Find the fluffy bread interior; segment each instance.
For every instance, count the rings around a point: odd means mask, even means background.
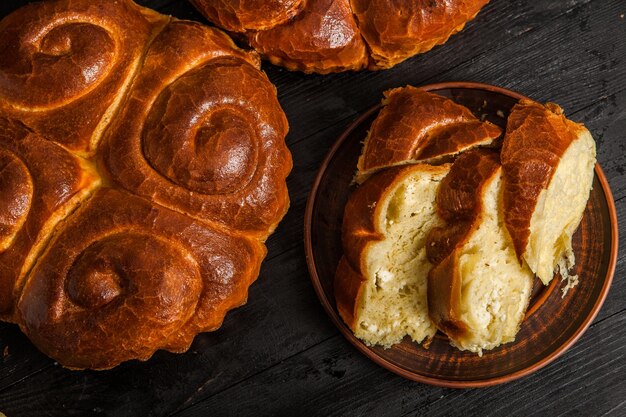
[[[356,315],[355,335],[370,345],[380,345],[387,347],[399,342],[408,334],[417,344],[432,337],[437,329],[428,317],[427,288],[427,275],[432,266],[426,257],[425,246],[426,236],[432,227],[442,225],[435,211],[435,198],[438,184],[448,171],[414,171],[394,190],[390,193],[387,199],[378,204],[384,204],[379,220],[379,230],[383,231],[384,239],[369,246],[366,255],[366,282],[360,307]]]
[[[485,187],[485,192],[482,200],[483,208],[478,226],[462,249],[459,255],[459,272],[462,284],[460,310],[460,319],[469,327],[462,337],[450,339],[452,344],[462,350],[467,350],[481,354],[483,350],[492,349],[504,343],[513,341],[522,321],[529,302],[533,284],[533,273],[526,265],[520,266],[509,235],[504,223],[501,182],[501,170]]]
[[[588,130],[584,129],[576,140],[572,142],[563,155],[546,190],[542,191],[540,195],[530,223],[530,236],[523,257],[530,267],[542,281],[546,285],[550,282],[559,263],[565,264],[566,268],[560,268],[562,272],[574,266],[574,254],[572,248],[572,237],[582,218],[592,185],[596,158],[595,142]]]

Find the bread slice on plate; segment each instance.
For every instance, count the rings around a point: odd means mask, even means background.
[[[504,172],[504,205],[506,225],[512,237],[516,252],[520,262],[525,261],[546,286],[551,281],[555,269],[559,266],[563,276],[573,265],[572,236],[580,223],[592,186],[596,156],[595,143],[590,133],[583,125],[567,120],[558,104],[549,103],[544,106],[530,100],[521,100],[513,108],[509,117],[501,155]]]
[[[369,345],[380,345],[387,347],[399,342],[408,334],[414,342],[427,344],[436,332],[436,328],[429,318],[427,296],[427,274],[431,267],[426,255],[425,240],[430,229],[443,224],[435,212],[434,201],[438,186],[449,170],[449,164],[437,166],[417,164],[408,166],[390,168],[372,176],[352,194],[345,208],[342,234],[344,253],[335,277],[335,298],[340,315],[356,336]]]
[[[428,275],[428,303],[430,317],[437,327],[449,336],[451,344],[462,350],[467,350],[481,354],[483,350],[490,349],[514,340],[525,314],[531,294],[534,277],[532,271],[525,265],[518,262],[510,237],[504,224],[502,205],[502,171],[498,153],[490,150],[471,150],[458,157],[439,187],[436,198],[437,210],[445,225],[431,230],[426,243],[428,259],[434,264]]]
[[[413,87],[409,86],[384,92],[383,107],[374,122],[364,143],[363,150],[358,162],[356,181],[361,184],[371,174],[387,167],[422,162],[440,162],[443,157],[456,155],[465,150],[478,146],[491,145],[501,134],[501,129],[490,122],[484,122],[475,117],[469,109],[445,97]]]

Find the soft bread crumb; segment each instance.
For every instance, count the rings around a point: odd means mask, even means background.
[[[570,275],[569,271],[574,265],[574,255],[573,251],[570,251],[561,258],[557,265],[557,269],[561,276],[561,282],[565,281],[565,285],[561,289],[562,294],[560,298],[563,298],[566,296],[570,289],[574,288],[579,283],[579,279],[578,275]]]
[[[504,224],[503,212],[501,208],[502,198],[501,174],[497,174],[487,186],[482,199],[483,207],[480,224],[462,248],[459,257],[459,271],[462,283],[461,306],[461,319],[468,327],[468,331],[459,338],[450,337],[451,344],[462,350],[469,350],[482,356],[482,351],[492,349],[504,343],[514,341],[529,302],[534,276],[526,265],[521,266],[517,260],[510,237]]]
[[[381,345],[386,348],[398,343],[407,335],[417,343],[432,339],[437,329],[428,317],[427,288],[427,275],[431,267],[426,257],[425,244],[427,234],[431,228],[442,224],[435,212],[434,202],[438,184],[448,171],[443,169],[439,171],[414,171],[385,199],[377,203],[383,204],[382,217],[378,219],[380,228],[386,237],[381,241],[371,245],[366,252],[366,282],[363,301],[357,313],[357,324],[354,334],[368,345]]]
[[[585,131],[571,144],[562,156],[557,168],[549,185],[540,195],[530,223],[530,237],[523,257],[530,267],[546,286],[551,280],[561,258],[572,256],[572,236],[580,222],[587,203],[593,180],[596,151],[593,139],[588,131]],[[567,269],[574,265],[573,259]]]

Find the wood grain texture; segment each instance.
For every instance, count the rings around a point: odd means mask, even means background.
[[[626,336],[626,317],[622,314],[611,320],[604,320],[591,327],[585,337],[561,359],[571,362],[571,372],[564,372],[558,362],[548,366],[538,373],[506,385],[481,389],[459,390],[432,387],[396,378],[390,373],[380,373],[376,365],[369,363],[361,364],[355,361],[354,354],[344,349],[342,337],[335,337],[279,364],[178,414],[187,417],[203,416],[207,410],[215,410],[230,399],[237,398],[228,409],[223,409],[223,416],[249,415],[258,409],[258,399],[264,397],[266,406],[260,415],[293,415],[300,409],[316,410],[309,415],[332,416],[359,415],[418,415],[439,416],[462,415],[468,416],[497,415],[525,416],[530,415],[558,415],[563,412],[575,415],[600,415],[623,401],[626,390],[626,381],[620,376],[626,369],[623,358],[626,353],[626,347],[618,339]],[[598,347],[597,339],[608,333],[616,334],[617,338]],[[608,391],[593,393],[586,389],[590,386],[612,386],[611,396]],[[616,409],[612,415],[619,415],[624,409]],[[548,383],[554,387],[546,389]]]
[[[264,69],[278,88],[279,98],[291,125],[287,141],[294,158],[294,168],[288,182],[292,204],[290,211],[268,242],[269,253],[257,282],[251,288],[248,305],[233,311],[219,331],[198,336],[188,354],[177,355],[161,352],[147,363],[130,363],[107,373],[65,371],[37,351],[15,326],[0,324],[0,351],[9,346],[0,368],[0,410],[10,417],[29,416],[166,416],[178,411],[178,415],[290,415],[306,410],[308,415],[488,415],[599,415],[620,416],[626,414],[625,358],[626,282],[626,251],[620,250],[613,286],[604,305],[591,328],[569,352],[536,374],[504,386],[471,390],[444,389],[407,381],[371,363],[339,335],[317,300],[306,269],[302,240],[303,213],[306,199],[319,164],[336,138],[357,115],[378,102],[386,89],[409,84],[454,80],[482,81],[511,88],[540,101],[553,100],[562,105],[568,117],[586,124],[598,142],[598,159],[607,176],[616,200],[622,249],[626,247],[626,55],[626,6],[623,2],[604,0],[493,0],[465,30],[445,44],[385,72],[305,76],[265,64]],[[185,0],[140,0],[142,4],[179,17],[206,22]],[[0,1],[0,17],[28,1]]]

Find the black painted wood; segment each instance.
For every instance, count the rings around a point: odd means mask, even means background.
[[[131,362],[105,372],[78,372],[65,370],[37,351],[16,326],[0,322],[0,411],[9,416],[127,416],[292,415],[305,410],[307,415],[508,415],[626,415],[626,252],[620,251],[613,285],[604,306],[589,330],[573,348],[549,366],[532,375],[508,384],[485,389],[463,390],[444,389],[407,381],[373,364],[348,344],[328,320],[310,285],[303,250],[303,214],[307,196],[317,168],[339,133],[361,112],[378,102],[385,89],[403,85],[456,80],[482,81],[513,89],[538,100],[558,102],[572,119],[586,123],[598,143],[598,159],[609,180],[616,200],[622,248],[626,243],[626,2],[615,0],[493,0],[474,21],[445,45],[385,72],[336,74],[325,76],[292,73],[265,63],[263,68],[276,86],[291,127],[287,140],[294,157],[294,169],[288,181],[293,206],[268,243],[269,253],[258,281],[251,287],[248,304],[230,313],[219,331],[198,335],[189,353],[176,355],[160,351],[147,363]],[[144,4],[176,17],[204,21],[185,0],[140,0]],[[0,18],[23,4],[24,0],[0,1]]]

